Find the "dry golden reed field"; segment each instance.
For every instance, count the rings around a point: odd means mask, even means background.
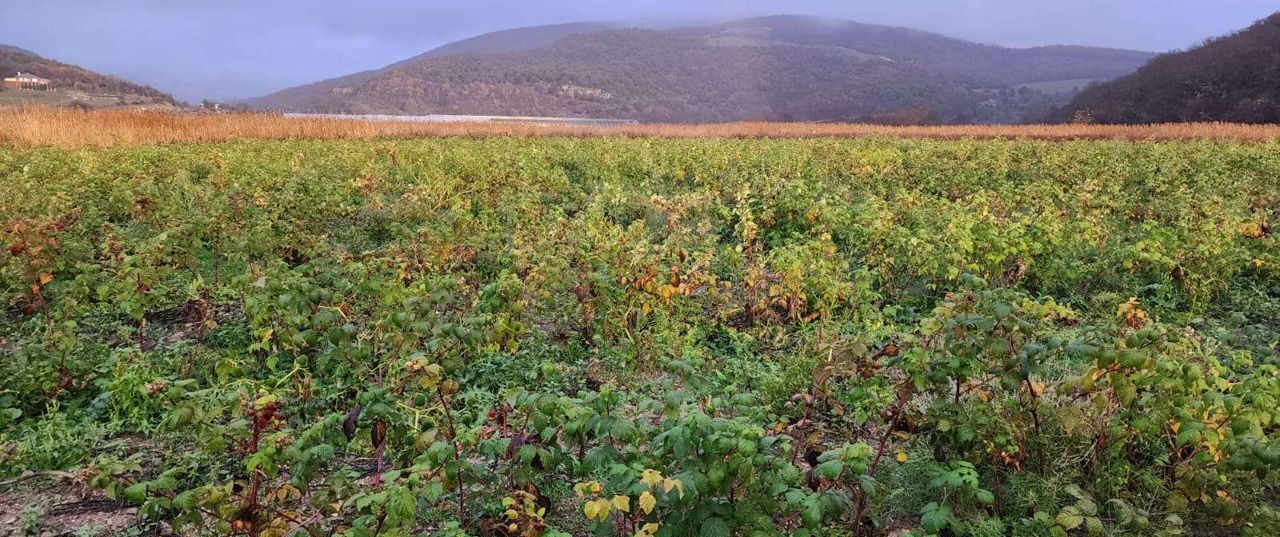
[[[1018,138],[1052,140],[1095,139],[1117,139],[1143,141],[1198,139],[1269,140],[1280,138],[1280,126],[1219,123],[1168,124],[1129,126],[1095,125],[974,125],[952,126],[892,126],[860,124],[748,122],[691,125],[667,124],[596,127],[518,123],[434,123],[311,118],[291,118],[265,113],[204,114],[154,111],[116,110],[85,111],[61,108],[36,107],[0,109],[0,146],[130,146],[171,143],[210,142],[249,139],[349,139],[451,136],[477,137],[500,136],[568,136],[591,137],[605,136],[664,137],[839,137],[888,136],[941,139],[965,139]]]

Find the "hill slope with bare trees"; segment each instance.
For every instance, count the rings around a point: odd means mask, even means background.
[[[1150,123],[1218,121],[1248,123],[1280,123],[1280,12],[1238,33],[1212,40],[1195,49],[1160,56],[1130,75],[1085,89],[1067,106],[1057,111],[1051,119],[1066,122],[1077,114],[1101,123]]]

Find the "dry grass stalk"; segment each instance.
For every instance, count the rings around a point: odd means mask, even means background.
[[[664,124],[594,127],[508,123],[436,123],[288,117],[268,113],[206,114],[127,110],[86,111],[62,108],[35,107],[0,109],[0,144],[12,146],[121,146],[259,139],[351,139],[447,136],[479,137],[496,136],[562,136],[585,137],[608,136],[706,138],[755,137],[777,137],[781,138],[889,136],[937,139],[969,139],[1017,138],[1050,140],[1109,139],[1148,141],[1200,139],[1225,139],[1259,141],[1280,139],[1280,126],[1219,123],[1168,124],[1125,126],[1093,125],[1017,125],[893,126],[859,124],[746,122],[696,125]]]

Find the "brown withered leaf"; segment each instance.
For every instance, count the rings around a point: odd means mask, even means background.
[[[349,411],[342,424],[342,431],[348,440],[352,440],[354,437],[358,428],[358,421],[362,411],[362,405],[357,405]]]
[[[379,419],[374,422],[371,429],[370,434],[371,441],[374,448],[377,449],[381,448],[384,444],[386,440],[386,432],[387,426],[384,420]]]

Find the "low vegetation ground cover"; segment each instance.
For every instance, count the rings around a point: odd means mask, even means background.
[[[895,532],[965,536],[1279,534],[1280,406],[1280,245],[1273,227],[1280,217],[1280,146],[1276,142],[938,141],[889,138],[787,140],[493,137],[366,141],[257,141],[99,149],[0,148],[0,356],[0,472],[59,471],[136,508],[142,529],[198,534],[301,535],[880,535]]]

